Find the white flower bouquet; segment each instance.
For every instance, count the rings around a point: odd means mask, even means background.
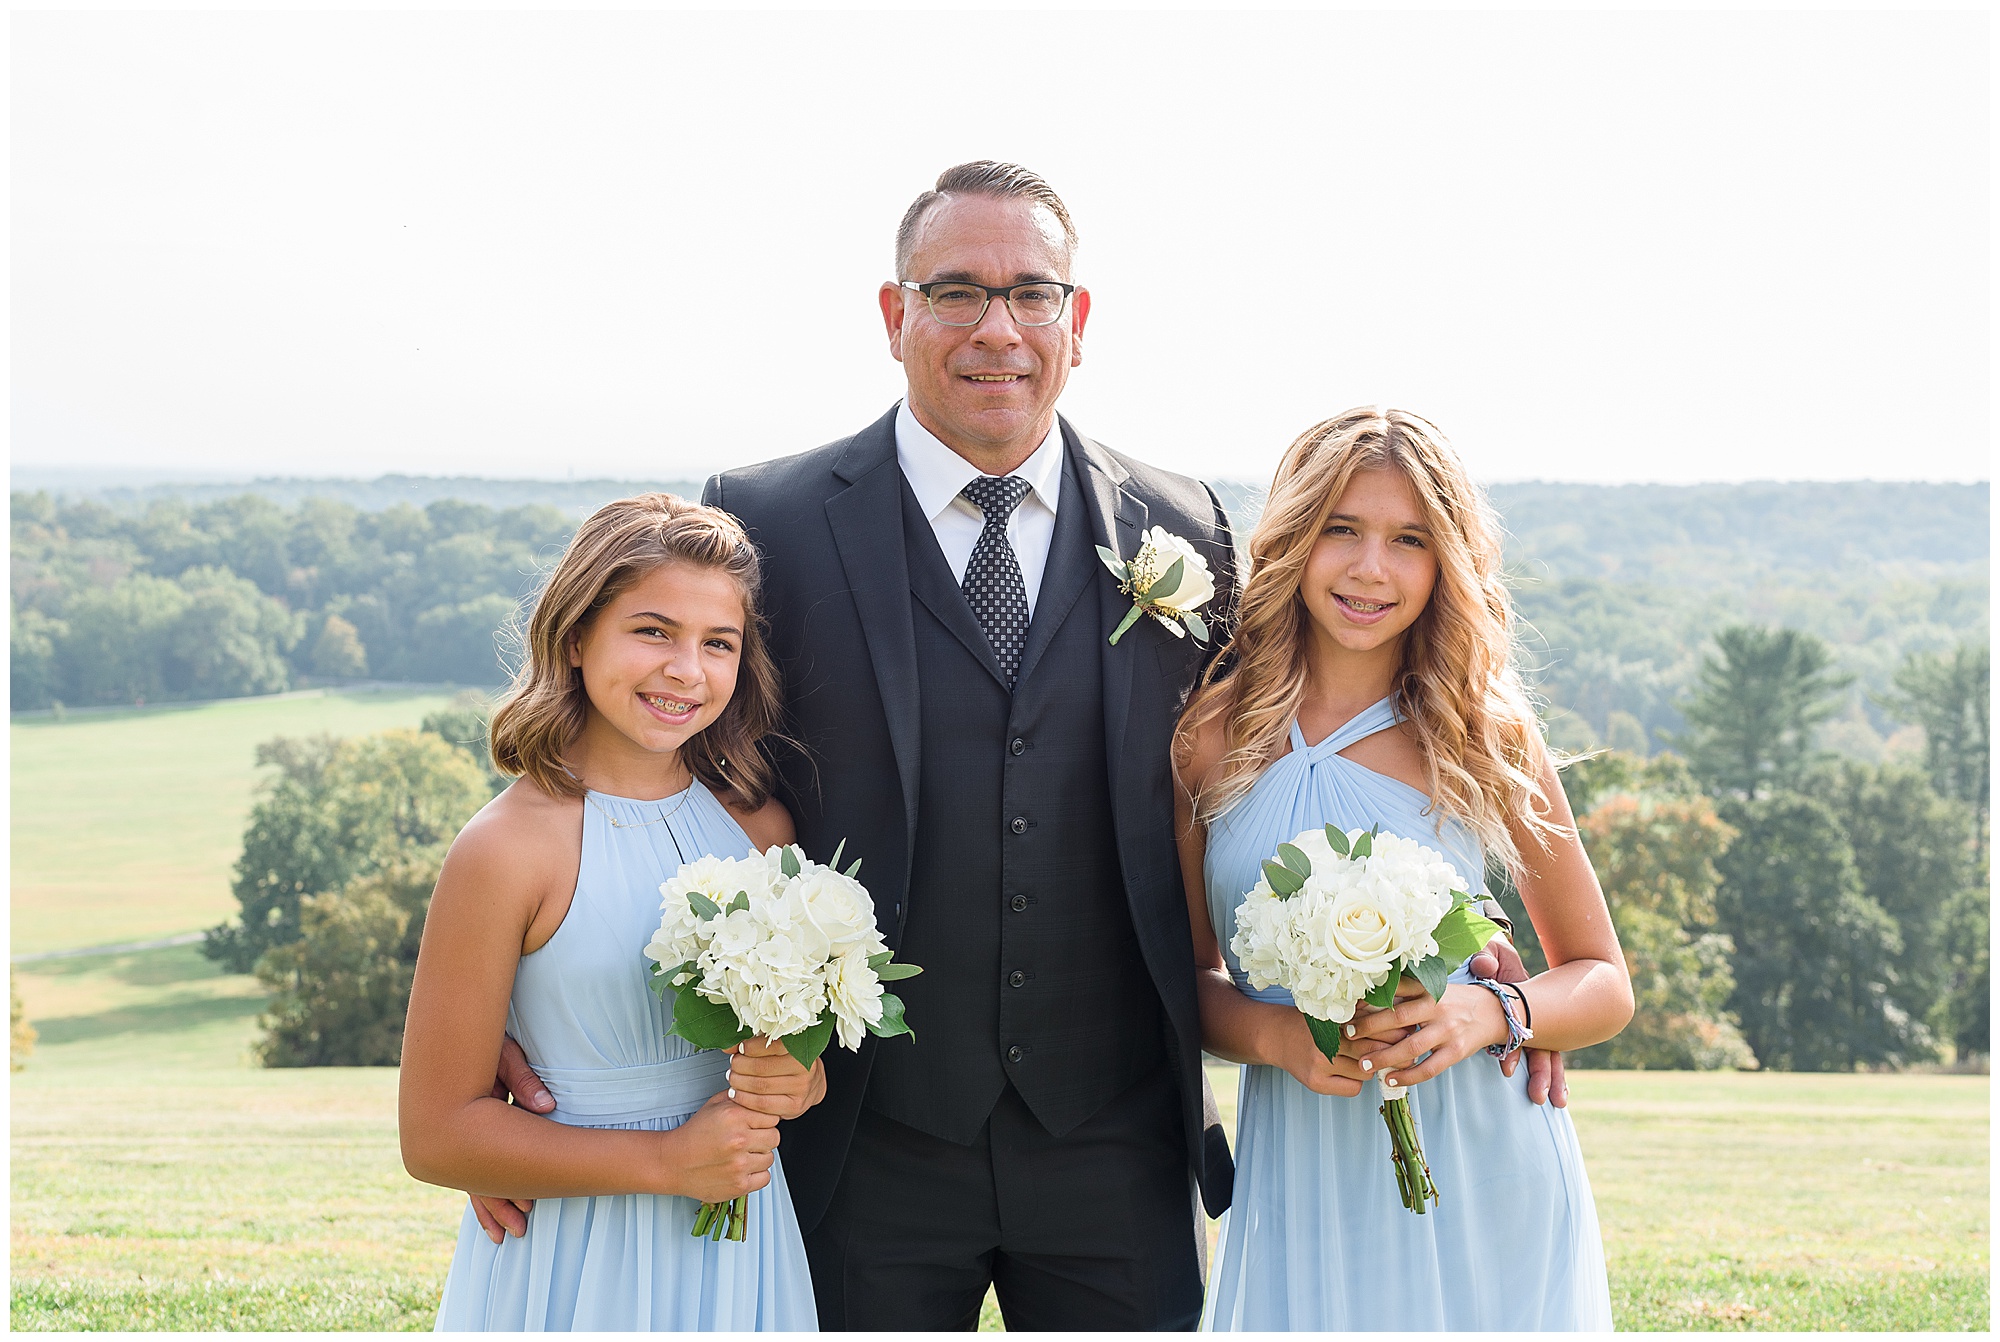
[[[895,963],[876,925],[873,902],[856,878],[859,858],[845,871],[806,859],[796,846],[784,846],[738,859],[707,856],[686,863],[662,886],[662,920],[643,954],[658,966],[650,982],[656,994],[675,989],[671,1032],[704,1049],[727,1049],[757,1034],[780,1041],[800,1064],[809,1069],[836,1035],[842,1047],[857,1051],[866,1032],[885,1037],[910,1034],[901,999],[883,989],[883,982],[920,974],[919,966]],[[747,1197],[731,1203],[704,1204],[692,1230],[697,1237],[745,1239]]]
[[[1360,1000],[1380,1009],[1392,1006],[1401,975],[1413,974],[1434,997],[1442,997],[1447,977],[1501,929],[1474,910],[1462,878],[1441,854],[1406,837],[1325,825],[1282,845],[1240,907],[1230,947],[1255,988],[1280,987],[1290,991],[1322,1053],[1331,1061],[1339,1053],[1341,1025],[1351,1020]],[[1404,1206],[1422,1215],[1438,1198],[1404,1096],[1397,1096],[1380,1107],[1392,1139],[1392,1158]]]

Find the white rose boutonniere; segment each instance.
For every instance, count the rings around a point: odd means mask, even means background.
[[[1207,624],[1197,611],[1215,597],[1215,580],[1205,560],[1188,541],[1155,526],[1143,534],[1139,550],[1128,562],[1106,547],[1097,547],[1100,557],[1120,585],[1120,590],[1134,599],[1133,607],[1108,640],[1114,645],[1142,615],[1150,615],[1177,638],[1190,634],[1203,642],[1210,636]]]

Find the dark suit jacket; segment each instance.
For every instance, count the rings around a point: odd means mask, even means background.
[[[779,747],[780,792],[807,852],[824,861],[844,838],[847,857],[859,856],[884,936],[896,947],[910,900],[909,873],[917,833],[919,685],[892,408],[868,429],[810,452],[717,475],[708,482],[703,501],[738,516],[764,556],[763,610],[785,686],[788,733],[799,748]],[[1191,941],[1173,828],[1170,738],[1183,699],[1212,650],[1143,619],[1105,654],[1101,689],[1118,855],[1136,935],[1172,1035],[1190,1163],[1211,1215],[1228,1206],[1234,1167],[1202,1072]],[[1206,486],[1110,452],[1061,421],[1064,446],[1083,481],[1094,541],[1129,558],[1148,527],[1161,526],[1197,546],[1217,578],[1217,598],[1204,614],[1221,626],[1235,605],[1235,557],[1225,512]],[[815,1228],[833,1195],[879,1041],[871,1037],[858,1054],[827,1050],[828,1099],[783,1131],[786,1173],[803,1229]],[[1103,634],[1107,639],[1130,601],[1106,600]],[[1116,581],[1100,566],[1094,578],[1116,591]]]

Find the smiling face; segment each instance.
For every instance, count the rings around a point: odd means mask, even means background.
[[[879,296],[892,354],[905,365],[909,406],[921,425],[987,474],[1004,474],[1018,466],[1047,436],[1069,369],[1081,362],[1081,338],[1089,309],[1089,294],[1079,288],[1060,320],[1043,328],[1016,325],[1004,302],[993,300],[977,326],[951,327],[935,320],[920,293],[885,283]],[[918,228],[906,278],[914,282],[958,279],[1001,288],[1041,280],[1070,280],[1062,226],[1049,209],[1022,199],[956,194],[931,207]]]
[[[1426,608],[1436,583],[1437,564],[1415,492],[1401,471],[1388,468],[1357,470],[1340,496],[1307,560],[1299,594],[1314,623],[1314,639],[1328,651],[1337,649],[1346,654],[1398,655],[1401,638]]]
[[[574,754],[587,782],[608,791],[640,783],[618,781],[656,766],[720,716],[734,692],[743,647],[746,618],[743,595],[735,580],[722,570],[670,562],[654,569],[613,599],[569,643],[569,664],[580,669],[591,710]]]

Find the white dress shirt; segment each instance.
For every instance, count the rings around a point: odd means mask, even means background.
[[[959,493],[983,472],[924,428],[904,401],[899,408],[895,428],[898,463],[934,533],[956,582],[962,585],[969,562],[985,523],[983,511]],[[1022,573],[1030,619],[1034,614],[1052,540],[1062,472],[1063,448],[1059,425],[1053,422],[1049,433],[1031,456],[1011,474],[1029,484],[1029,492],[1009,519],[1007,534]]]

